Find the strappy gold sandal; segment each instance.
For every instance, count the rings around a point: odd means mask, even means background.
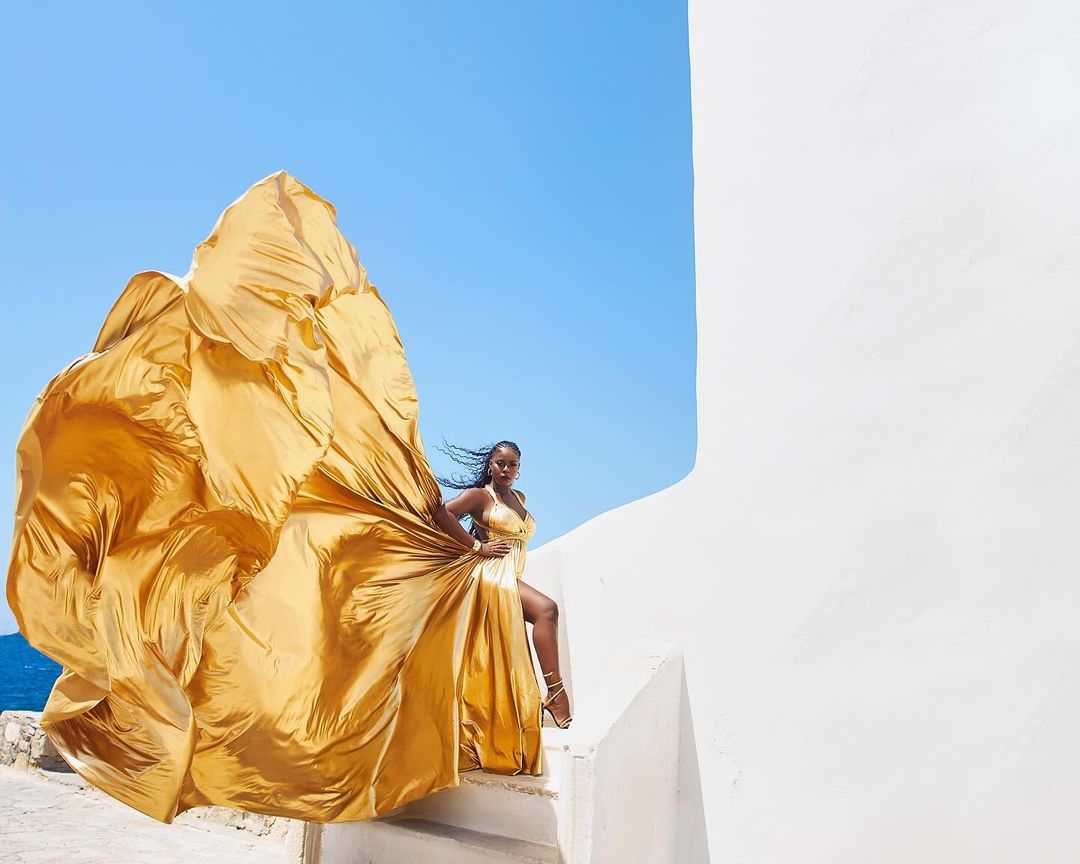
[[[560,695],[565,689],[563,685],[563,680],[561,677],[558,681],[552,682],[548,685],[547,697],[541,701],[543,710],[547,710],[556,726],[561,729],[567,729],[573,719],[572,715],[567,716],[561,724],[556,717],[549,703],[552,699]],[[545,678],[554,673],[544,673]],[[552,688],[557,688],[553,692]]]

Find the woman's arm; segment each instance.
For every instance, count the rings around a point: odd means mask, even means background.
[[[442,503],[436,509],[433,515],[436,525],[448,535],[468,550],[472,549],[475,538],[460,525],[460,517],[482,510],[487,497],[486,493],[480,489],[473,488],[465,490],[451,501]],[[479,553],[488,557],[497,557],[509,553],[509,544],[505,541],[499,541],[494,543],[488,542],[482,544]]]

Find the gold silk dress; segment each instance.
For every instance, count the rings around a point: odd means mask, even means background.
[[[432,521],[441,496],[420,440],[416,391],[391,314],[337,225],[333,206],[281,171],[256,184],[225,210],[182,278],[155,271],[134,275],[108,315],[93,349],[57,375],[35,401],[18,444],[16,522],[6,595],[28,642],[63,665],[40,723],[69,764],[94,787],[165,823],[191,807],[210,804],[319,822],[368,818],[459,782],[458,770],[535,774],[542,772],[541,704],[517,588],[534,523],[501,504],[491,510],[491,536],[510,539],[511,554],[490,559],[463,549]]]
[[[531,713],[534,699],[541,699],[534,671],[524,673],[516,659],[532,655],[524,626],[507,628],[500,623],[523,615],[517,583],[524,571],[527,541],[535,534],[535,522],[528,510],[524,520],[512,509],[500,501],[488,485],[486,490],[494,500],[491,510],[486,513],[487,521],[473,520],[483,529],[489,542],[507,541],[510,550],[505,556],[484,558],[476,569],[476,576],[485,587],[475,611],[476,617],[469,631],[476,644],[467,653],[481,662],[466,678],[462,696],[462,723],[467,729],[459,763],[462,770],[485,766],[478,757],[476,742],[502,740],[513,746],[513,752],[497,754],[499,761],[514,762],[517,752],[529,752],[535,744],[526,738],[515,743],[500,733],[499,725],[504,721],[496,713],[507,709],[516,710],[523,700],[514,693],[523,690],[524,702]],[[523,729],[530,729],[529,718],[516,718],[516,723]]]
[[[506,541],[510,548],[509,555],[489,560],[500,566],[508,564],[515,578],[520,579],[523,574],[526,556],[527,542],[535,534],[535,522],[531,514],[525,507],[521,494],[512,489],[526,513],[524,519],[512,508],[504,504],[498,497],[491,486],[483,487],[493,499],[493,507],[485,514],[488,521],[473,519],[484,530],[486,539],[492,542]]]

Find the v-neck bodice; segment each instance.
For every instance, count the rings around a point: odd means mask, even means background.
[[[473,519],[480,527],[484,528],[489,540],[499,540],[504,539],[526,541],[535,534],[535,521],[527,508],[524,518],[511,507],[499,500],[498,496],[490,486],[484,486],[494,501],[491,511],[487,515],[487,521]]]

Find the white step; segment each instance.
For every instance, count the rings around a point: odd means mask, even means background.
[[[552,845],[556,844],[558,791],[543,777],[489,775],[478,772],[466,772],[461,775],[461,786],[441,791],[405,805],[401,815],[487,833],[499,834],[509,838]]]
[[[544,772],[541,776],[492,774],[477,770],[461,773],[461,786],[444,790],[407,804],[394,814],[537,843],[552,845],[557,843],[557,830],[560,772],[563,756],[565,731],[544,729]]]
[[[337,824],[333,844],[323,844],[322,864],[558,864],[558,853],[556,847],[424,820],[400,816]]]

